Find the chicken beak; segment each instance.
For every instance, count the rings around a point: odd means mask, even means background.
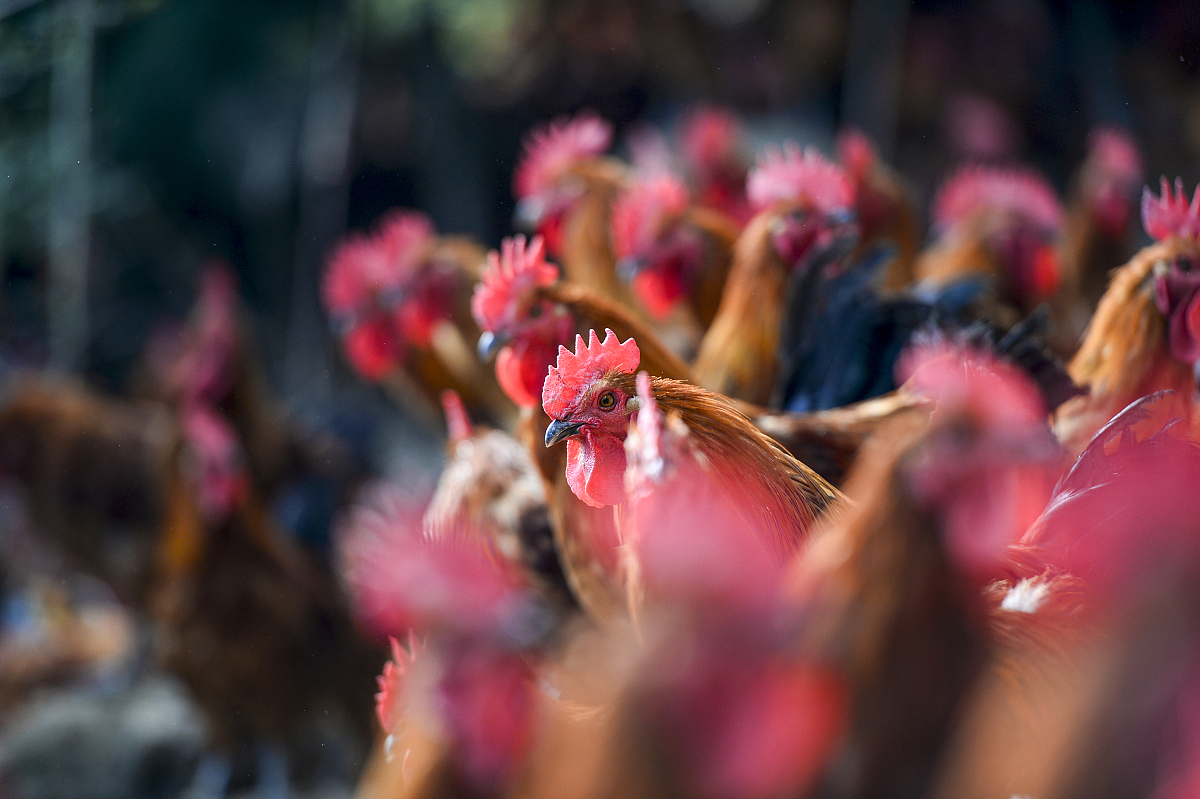
[[[547,203],[542,198],[535,195],[523,198],[518,202],[514,211],[514,227],[520,230],[535,231],[541,223],[547,212]]]
[[[477,348],[478,357],[485,362],[490,360],[498,351],[503,346],[508,343],[508,337],[503,334],[496,334],[489,331],[484,331],[481,335],[478,341]]]
[[[632,256],[628,256],[621,259],[617,262],[617,271],[620,278],[627,282],[631,281],[640,273],[648,267],[648,260]]]
[[[547,426],[545,437],[545,444],[548,448],[569,437],[575,434],[583,424],[581,423],[574,423],[567,420],[559,420],[555,419]]]

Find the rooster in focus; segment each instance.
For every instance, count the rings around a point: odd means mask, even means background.
[[[767,152],[749,175],[747,192],[758,214],[748,223],[735,244],[733,261],[718,312],[701,345],[693,366],[698,383],[711,391],[758,405],[767,405],[774,389],[780,349],[786,346],[784,329],[797,304],[805,300],[805,284],[846,254],[857,240],[858,229],[853,217],[854,189],[844,172],[811,148],[804,152],[792,143],[780,150]]]
[[[356,233],[348,236],[330,256],[322,282],[323,301],[350,364],[364,379],[390,387],[392,396],[411,410],[430,418],[442,390],[455,389],[477,417],[501,427],[512,420],[513,408],[489,374],[474,357],[471,346],[480,334],[470,313],[470,293],[484,263],[484,252],[464,238],[437,236],[432,223],[423,213],[401,210],[388,215],[370,235]]]
[[[696,449],[710,461],[715,472],[739,487],[748,514],[780,558],[793,551],[812,529],[816,520],[842,500],[840,493],[752,425],[727,399],[681,381],[655,377],[651,382],[657,405],[669,414],[677,414],[691,433]],[[591,330],[589,342],[578,336],[574,354],[563,347],[545,382],[542,395],[543,410],[552,418],[544,439],[547,447],[567,441],[566,478],[572,490],[583,502],[596,507],[621,504],[625,498],[625,441],[631,415],[639,408],[635,374],[641,359],[638,344],[631,339],[621,343],[609,329],[603,341]]]
[[[1145,230],[1157,241],[1141,250],[1115,274],[1087,329],[1082,345],[1069,366],[1073,380],[1091,390],[1088,396],[1074,399],[1058,410],[1055,422],[1056,434],[1072,452],[1080,452],[1098,430],[1131,402],[1156,391],[1170,389],[1177,416],[1193,419],[1194,369],[1200,353],[1200,299],[1200,192],[1189,205],[1178,180],[1173,193],[1164,178],[1160,197],[1155,197],[1147,187],[1143,195],[1142,214]]]

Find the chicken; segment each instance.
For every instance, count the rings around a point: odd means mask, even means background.
[[[1090,319],[1107,287],[1112,271],[1127,262],[1136,250],[1134,224],[1137,194],[1142,178],[1141,160],[1136,145],[1126,132],[1114,128],[1100,128],[1093,131],[1088,141],[1087,155],[1073,182],[1060,245],[1062,285],[1053,300],[1056,349],[1066,357],[1073,355]]]
[[[749,516],[780,558],[795,550],[821,516],[840,502],[841,494],[752,425],[727,399],[686,383],[656,376],[651,382],[656,402],[667,413],[676,413],[691,433],[693,442],[719,476],[738,485]],[[589,342],[578,336],[574,354],[563,347],[545,382],[542,395],[543,409],[552,418],[544,439],[547,447],[567,441],[566,478],[573,492],[584,502],[596,507],[621,504],[625,497],[625,439],[631,415],[638,407],[634,376],[640,361],[640,350],[633,338],[621,343],[614,332],[607,329],[602,343],[593,329]]]
[[[625,165],[603,155],[611,143],[612,126],[591,112],[583,112],[571,119],[560,119],[532,131],[526,141],[524,154],[514,174],[514,192],[518,201],[516,212],[517,221],[526,229],[541,234],[551,255],[560,260],[568,281],[634,308],[638,307],[630,291],[618,278],[609,232],[610,207],[627,179]]]
[[[721,213],[692,204],[682,183],[668,172],[639,179],[624,190],[613,205],[611,220],[613,249],[618,259],[618,271],[622,278],[630,281],[638,298],[653,318],[663,320],[682,307],[687,308],[699,335],[712,323],[721,299],[731,262],[733,246],[739,231],[735,222]]]
[[[502,431],[473,427],[459,397],[448,390],[442,398],[450,432],[447,461],[424,517],[425,534],[434,539],[455,538],[467,535],[482,536],[481,547],[523,571],[532,590],[545,598],[563,616],[579,609],[567,585],[556,552],[545,486],[527,447]]]
[[[775,385],[779,351],[784,344],[784,328],[796,296],[803,298],[806,279],[812,279],[832,261],[842,257],[858,237],[857,225],[853,222],[854,188],[842,170],[812,149],[802,153],[798,147],[790,144],[780,151],[768,151],[749,175],[747,192],[758,213],[746,226],[735,244],[733,261],[717,315],[703,340],[693,366],[698,383],[711,391],[759,405],[769,403]]]
[[[361,722],[370,705],[368,680],[379,655],[359,634],[330,575],[277,529],[254,489],[246,457],[230,422],[204,405],[195,403],[178,414],[160,404],[134,404],[100,398],[80,386],[50,380],[27,382],[15,388],[0,419],[0,445],[5,473],[22,481],[34,521],[80,568],[107,581],[152,624],[156,660],[183,680],[207,716],[215,755],[198,778],[204,789],[220,796],[230,775],[229,757],[243,745],[258,744],[268,772],[259,773],[265,787],[271,774],[286,780],[282,749],[312,738],[312,722],[326,713],[365,750],[368,732]]]
[[[885,291],[891,292],[906,288],[914,282],[913,268],[921,237],[921,226],[915,198],[899,176],[881,161],[870,140],[857,129],[842,130],[837,139],[838,159],[855,187],[855,209],[861,228],[860,256],[850,258],[856,262],[866,251],[886,243],[895,248],[895,254],[880,282],[880,287]]]
[[[396,211],[387,216],[370,236],[355,232],[345,239],[329,259],[322,283],[323,300],[350,364],[362,377],[373,382],[382,381],[396,400],[416,414],[432,418],[441,390],[454,389],[477,417],[499,427],[511,423],[515,411],[486,369],[473,357],[471,345],[480,334],[470,313],[469,296],[484,261],[483,251],[463,238],[436,236],[431,220],[416,211]]]
[[[202,272],[198,294],[188,322],[182,329],[164,332],[151,340],[134,383],[135,394],[170,405],[184,416],[200,411],[213,413],[232,427],[246,460],[246,466],[255,491],[273,506],[285,496],[300,508],[289,529],[310,543],[322,544],[328,540],[329,506],[348,499],[367,469],[343,442],[330,433],[308,427],[292,416],[269,390],[244,311],[238,300],[235,277],[225,265],[215,265]]]
[[[945,182],[934,201],[933,226],[937,236],[936,243],[918,257],[914,274],[923,287],[939,288],[970,278],[982,279],[988,284],[990,319],[1006,327],[1014,324],[1055,293],[1061,281],[1055,245],[1062,223],[1062,210],[1054,190],[1041,176],[1031,171],[967,166]]]
[[[1156,198],[1146,188],[1142,207],[1143,225],[1156,242],[1146,247],[1116,272],[1089,325],[1081,347],[1069,366],[1072,379],[1091,390],[1088,396],[1076,398],[1059,409],[1054,423],[1057,435],[1071,451],[1079,453],[1095,433],[1132,401],[1159,390],[1172,389],[1177,415],[1192,419],[1195,363],[1200,356],[1200,319],[1196,288],[1200,285],[1200,202],[1188,204],[1178,181],[1173,195],[1164,178],[1161,197]]]
[[[571,491],[564,477],[565,457],[561,450],[547,450],[543,445],[544,431],[550,420],[541,409],[540,396],[548,367],[552,366],[559,347],[572,342],[572,337],[597,327],[614,329],[646,341],[646,366],[681,379],[688,377],[688,367],[621,306],[583,287],[557,282],[557,269],[544,260],[544,241],[536,236],[527,248],[523,236],[505,240],[502,252],[489,254],[490,264],[473,299],[473,311],[484,332],[479,341],[482,356],[495,355],[498,382],[523,411],[517,437],[526,444],[546,483],[556,545],[573,592],[586,610],[595,618],[611,618],[622,607],[622,596],[602,578],[615,564],[611,553],[617,537],[610,512],[598,512],[581,502]]]
[[[746,193],[746,176],[751,160],[745,150],[746,135],[741,122],[730,110],[716,106],[700,105],[687,113],[681,121],[678,136],[684,171],[699,206],[716,210],[743,225],[753,214]]]
[[[789,578],[789,592],[803,621],[796,644],[811,656],[833,663],[846,681],[852,712],[840,769],[830,771],[829,793],[841,796],[926,796],[960,709],[980,675],[990,649],[988,617],[982,587],[1003,573],[1005,554],[1039,512],[1050,490],[1045,461],[1053,462],[1058,452],[1045,422],[1045,406],[1037,392],[1015,369],[996,364],[984,355],[954,349],[915,356],[914,388],[937,403],[929,425],[916,416],[903,417],[870,440],[846,486],[855,503],[840,522],[828,526],[799,557]]]

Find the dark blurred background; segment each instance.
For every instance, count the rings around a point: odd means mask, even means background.
[[[1062,190],[1093,125],[1111,122],[1128,128],[1143,148],[1148,176],[1179,175],[1191,186],[1200,175],[1200,3],[989,0],[958,2],[879,0],[356,0],[0,0],[0,324],[7,362],[79,369],[101,385],[119,390],[154,326],[187,313],[200,269],[213,258],[233,263],[252,314],[272,383],[296,409],[319,415],[354,384],[331,343],[317,297],[318,274],[326,253],[345,229],[365,226],[391,206],[425,209],[442,230],[469,232],[491,246],[511,230],[511,174],[524,132],[537,121],[589,106],[616,123],[618,141],[636,119],[665,125],[697,100],[720,103],[743,115],[755,140],[793,136],[825,146],[842,123],[863,128],[926,201],[947,171],[964,160],[1023,161],[1042,169]]]

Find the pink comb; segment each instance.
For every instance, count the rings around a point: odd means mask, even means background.
[[[389,214],[373,234],[352,233],[345,237],[329,259],[322,283],[322,298],[329,314],[351,314],[372,299],[375,294],[399,287],[418,265],[421,249],[435,234],[432,222],[425,214],[415,211],[397,211]]]
[[[472,436],[472,423],[459,394],[450,388],[442,392],[440,397],[447,426],[450,440],[456,442],[467,440]]]
[[[1142,214],[1145,230],[1150,236],[1159,241],[1163,241],[1173,236],[1195,238],[1200,237],[1200,185],[1196,189],[1191,204],[1187,202],[1181,179],[1177,178],[1175,184],[1175,193],[1171,193],[1167,178],[1161,177],[1161,197],[1155,198],[1149,187],[1144,188],[1142,203]]]
[[[802,151],[795,142],[786,142],[782,148],[767,148],[760,156],[757,164],[750,172],[747,179],[747,195],[751,203],[759,211],[779,200],[789,200],[806,197],[821,213],[827,214],[851,209],[854,203],[854,190],[844,171],[837,165],[827,160],[813,146]]]
[[[525,154],[517,168],[514,178],[514,192],[519,199],[542,192],[552,186],[570,166],[579,161],[599,155],[609,148],[612,136],[612,126],[594,113],[585,111],[572,119],[560,118],[548,124],[534,128],[525,142]]]
[[[488,253],[488,264],[481,276],[481,282],[476,286],[471,304],[472,315],[483,330],[495,332],[511,320],[524,293],[535,287],[553,285],[558,278],[558,267],[545,261],[544,238],[535,235],[526,248],[525,236],[518,235],[503,240],[500,252],[493,250]]]
[[[611,225],[614,250],[617,257],[622,258],[642,253],[651,247],[662,230],[665,221],[684,212],[688,204],[688,191],[677,178],[667,173],[638,182],[623,193],[614,205],[612,212]]]
[[[974,166],[962,168],[942,186],[935,200],[934,207],[935,226],[942,230],[962,222],[983,210],[1008,212],[1027,219],[1046,231],[1057,231],[1062,222],[1062,210],[1054,190],[1044,178],[1031,170],[998,168]]]
[[[559,418],[570,411],[592,382],[611,372],[633,373],[640,362],[640,352],[633,338],[621,344],[612,329],[606,329],[606,337],[601,343],[594,329],[590,331],[590,341],[585,345],[582,335],[576,337],[576,352],[572,353],[564,346],[559,347],[557,365],[550,368],[543,385],[542,397],[543,409],[551,418]]]
[[[416,659],[417,646],[414,632],[410,628],[409,633],[410,654],[403,649],[395,638],[389,636],[389,642],[392,659],[386,662],[382,674],[376,677],[379,692],[375,695],[376,713],[382,728],[390,736],[401,717],[401,709],[398,704],[402,697],[405,679],[410,666]]]

